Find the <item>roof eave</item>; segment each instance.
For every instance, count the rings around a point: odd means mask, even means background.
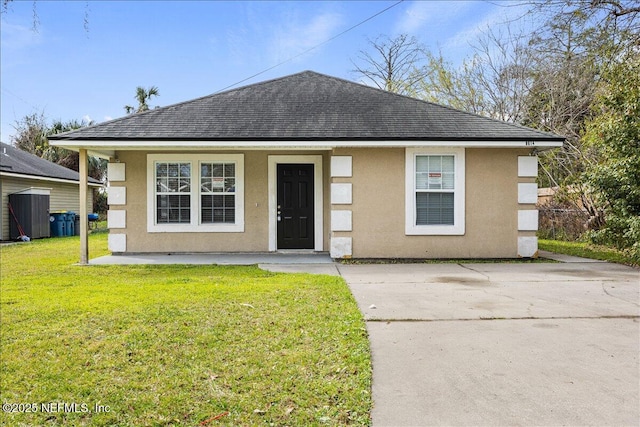
[[[214,149],[302,149],[325,150],[344,147],[416,147],[441,146],[487,148],[552,148],[561,147],[564,142],[563,138],[522,139],[516,138],[487,138],[465,139],[436,138],[426,139],[384,139],[380,140],[366,139],[319,139],[283,139],[227,139],[223,140],[219,139],[122,139],[57,140],[49,142],[53,145],[76,151],[80,149],[87,149],[91,154],[106,158],[114,156],[116,150],[148,150],[153,149],[177,151],[181,150]]]

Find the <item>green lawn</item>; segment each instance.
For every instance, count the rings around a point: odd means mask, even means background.
[[[630,254],[612,248],[581,242],[571,242],[555,240],[549,240],[539,239],[539,249],[548,251],[558,253],[581,257],[601,260],[634,266],[638,266],[638,260],[633,258]]]
[[[2,425],[192,426],[245,425],[369,425],[371,374],[369,347],[364,322],[343,279],[327,276],[269,273],[254,267],[189,266],[77,266],[79,240],[74,236],[1,247],[0,340]],[[91,257],[106,254],[106,234],[90,235]],[[6,410],[30,410],[37,413],[10,413]]]

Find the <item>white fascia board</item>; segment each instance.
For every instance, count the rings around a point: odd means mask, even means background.
[[[140,150],[186,151],[218,149],[231,150],[236,150],[240,149],[245,150],[253,149],[288,150],[294,149],[305,150],[331,150],[334,146],[333,142],[328,143],[324,142],[320,143],[316,143],[305,141],[281,141],[277,142],[269,141],[54,141],[53,145],[76,151],[82,148],[86,148],[90,152],[98,152],[104,156],[108,154],[112,158],[114,155],[115,151]]]
[[[470,148],[528,148],[532,149],[538,147],[560,147],[564,144],[560,141],[467,141],[433,141],[427,140],[415,141],[333,141],[331,146],[336,147],[407,147],[411,148],[430,147],[447,147]]]
[[[178,151],[208,149],[293,149],[316,150],[330,150],[334,148],[349,147],[454,147],[477,148],[544,148],[559,147],[563,146],[563,141],[540,141],[536,140],[524,141],[431,141],[427,140],[417,141],[322,141],[257,141],[253,140],[243,141],[119,141],[86,141],[79,140],[75,141],[52,141],[51,145],[58,146],[76,151],[82,148],[102,156],[113,156],[114,150],[132,150],[149,149]]]
[[[28,175],[15,173],[1,172],[0,176],[12,177],[16,178],[37,180],[53,182],[66,183],[72,184],[79,185],[79,181],[48,177],[32,175]],[[97,187],[102,187],[102,184],[89,182],[87,185]]]
[[[115,155],[115,152],[104,146],[102,142],[84,141],[63,141],[52,140],[48,143],[53,146],[60,147],[68,150],[77,152],[81,149],[87,149],[87,154],[92,157],[102,158],[107,160]]]

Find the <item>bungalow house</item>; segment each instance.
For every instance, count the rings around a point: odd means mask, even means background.
[[[79,196],[79,173],[7,144],[0,143],[0,184],[1,202],[0,225],[0,240],[10,240],[10,215],[8,205],[9,195],[22,192],[39,192],[49,194],[49,211],[70,211],[79,212],[80,205]],[[100,182],[92,179],[88,184],[95,188],[102,186]],[[87,204],[91,209],[92,203],[92,196],[90,192],[87,196]]]
[[[537,256],[537,151],[563,146],[562,137],[460,111],[310,71],[296,74],[125,117],[50,138],[53,145],[109,158],[109,247],[113,253],[246,252],[305,250],[330,252],[333,258],[503,258]]]

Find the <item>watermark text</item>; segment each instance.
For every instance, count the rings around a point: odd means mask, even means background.
[[[85,402],[74,402],[52,401],[50,402],[24,402],[20,403],[12,402],[6,402],[2,403],[2,412],[7,413],[107,413],[111,411],[110,405],[101,404],[97,403],[93,404],[89,404]]]

